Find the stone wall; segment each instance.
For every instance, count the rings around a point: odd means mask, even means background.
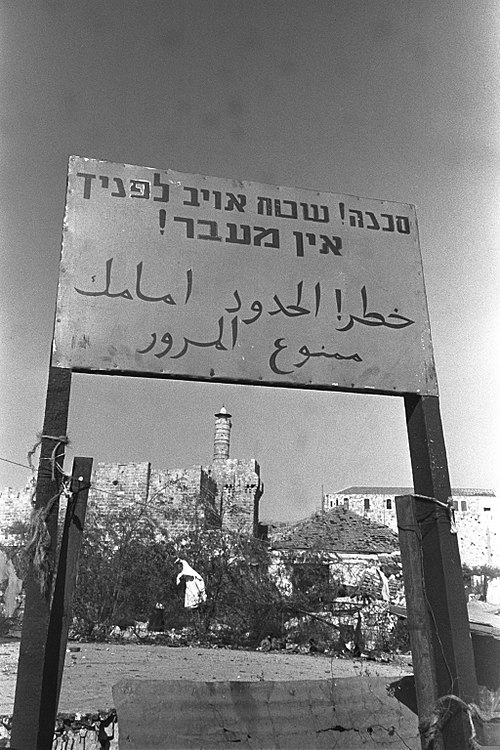
[[[151,466],[149,462],[142,463],[114,464],[99,463],[94,466],[92,476],[92,485],[89,491],[87,517],[104,516],[110,512],[116,512],[121,509],[134,507],[137,509],[147,503],[148,499],[151,470]]]
[[[404,604],[404,588],[402,574],[402,568],[399,550],[389,554],[354,554],[317,551],[314,555],[308,550],[288,550],[275,547],[272,551],[272,559],[271,570],[278,586],[283,594],[289,594],[293,591],[292,580],[292,571],[297,566],[312,564],[328,567],[327,584],[337,595],[339,587],[349,591],[349,595],[364,596],[389,601],[393,604]]]
[[[205,517],[205,528],[220,528],[222,524],[220,509],[220,505],[217,501],[218,491],[217,483],[210,473],[201,469],[200,495],[204,509]]]
[[[195,528],[221,528],[251,535],[259,535],[259,503],[263,490],[258,463],[254,459],[242,460],[230,458],[231,416],[223,406],[215,416],[213,463],[204,468],[200,466],[170,470],[153,469],[150,462],[94,464],[91,487],[88,499],[87,517],[91,520],[122,511],[131,511],[139,517],[146,513],[164,533],[174,536],[182,535]],[[8,536],[10,526],[20,521],[27,524],[31,511],[32,486],[28,491],[4,490],[0,497],[0,544],[14,544],[20,541],[19,536]]]
[[[159,525],[170,527],[172,535],[185,534],[194,524],[201,528],[223,528],[253,535],[258,535],[259,502],[263,487],[260,477],[260,468],[256,460],[227,459],[215,460],[210,466],[164,471],[152,469],[150,462],[98,464],[94,468],[88,506],[89,519],[93,514],[105,515],[111,511],[133,507],[138,514],[147,506]],[[455,519],[462,562],[472,566],[487,565],[500,566],[500,528],[496,497],[492,490],[454,490]],[[411,494],[412,488],[379,488],[378,492],[369,491],[373,488],[356,488],[357,492],[344,491],[323,495],[323,511],[338,506],[346,507],[358,514],[397,531],[395,500],[396,494]],[[33,481],[21,490],[6,488],[0,492],[0,543],[8,546],[20,543],[20,536],[13,531],[27,525],[30,516]]]
[[[168,528],[171,535],[176,536],[183,534],[194,528],[223,528],[249,534],[256,533],[258,522],[258,507],[262,489],[259,464],[254,460],[228,459],[215,460],[207,467],[196,466],[185,469],[160,470],[152,468],[150,463],[110,464],[98,464],[93,475],[93,486],[89,494],[89,511],[101,513],[122,507],[134,506],[138,510],[146,505],[149,513],[160,526]]]
[[[199,466],[168,471],[154,470],[149,462],[121,464],[95,464],[92,476],[92,486],[89,492],[87,510],[87,521],[104,520],[111,514],[128,511],[139,517],[144,514],[151,518],[162,531],[174,536],[186,533],[193,528],[219,528],[221,524],[217,485],[213,477]],[[0,495],[0,544],[7,546],[18,544],[22,541],[20,532],[28,524],[32,507],[31,502],[33,484],[21,491],[5,490]],[[65,511],[66,504],[63,499],[60,506],[60,522]]]
[[[31,502],[34,488],[34,484],[30,482],[22,490],[15,490],[9,487],[0,492],[0,543],[7,546],[19,544],[20,539],[20,534],[15,532],[15,530],[19,531],[28,524],[32,508]]]
[[[92,487],[89,493],[88,514],[103,516],[110,512],[128,508],[139,517],[145,515],[153,521],[161,532],[170,536],[183,535],[193,528],[220,527],[220,517],[215,507],[216,485],[200,466],[165,471],[153,469],[149,462],[134,464],[98,464],[93,474]]]
[[[260,477],[260,466],[255,460],[225,459],[214,461],[207,471],[214,479],[218,488],[217,501],[219,502],[222,528],[252,535],[257,535],[259,511],[259,503],[263,489]]]
[[[215,500],[217,488],[213,479],[200,467],[196,466],[189,469],[182,469],[166,471],[155,471],[151,472],[149,509],[159,526],[167,530],[170,536],[179,536],[195,529],[216,528],[220,527],[220,514],[215,504]]]
[[[462,562],[472,567],[486,565],[500,567],[500,545],[499,524],[495,524],[491,513],[470,510],[465,512],[455,511],[455,518],[459,547]]]

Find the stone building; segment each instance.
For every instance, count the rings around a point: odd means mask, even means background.
[[[306,519],[273,531],[271,538],[272,571],[281,592],[306,597],[307,607],[297,625],[307,623],[308,628],[314,627],[316,621],[327,625],[326,632],[328,637],[339,641],[338,648],[349,643],[355,648],[382,648],[395,628],[397,618],[392,614],[391,605],[404,604],[404,590],[398,538],[397,534],[385,525],[374,522],[340,505],[325,512],[318,512]]]
[[[385,525],[370,520],[342,506],[324,512],[318,512],[307,518],[275,531],[272,535],[270,548],[283,566],[285,559],[292,574],[290,580],[292,585],[294,576],[300,584],[300,577],[313,578],[337,589],[341,587],[350,593],[354,588],[362,592],[368,591],[378,598],[394,599],[397,590],[402,590],[402,579],[389,591],[389,576],[394,580],[397,572],[399,579],[401,570],[398,535]]]
[[[98,463],[94,466],[88,500],[87,517],[101,517],[130,509],[136,516],[144,512],[172,536],[177,536],[196,528],[220,528],[257,536],[262,533],[259,523],[259,504],[263,491],[259,463],[254,459],[236,459],[230,457],[231,416],[224,407],[215,416],[213,459],[210,465],[173,469],[157,469],[150,462],[128,463]],[[18,530],[29,521],[33,482],[19,492],[9,488],[0,493],[0,545],[13,545],[19,540]]]
[[[24,488],[17,490],[10,487],[5,488],[0,491],[0,544],[7,547],[18,544],[23,529],[26,528],[30,518],[32,508],[31,503],[34,491],[34,481],[30,480]]]
[[[454,488],[452,492],[452,499],[459,546],[462,562],[471,566],[489,565],[500,566],[500,531],[499,516],[494,490],[488,489]],[[374,522],[383,524],[397,532],[395,497],[403,495],[410,495],[414,491],[412,487],[398,487],[352,486],[337,492],[323,494],[322,509],[324,513],[334,508],[344,507]]]

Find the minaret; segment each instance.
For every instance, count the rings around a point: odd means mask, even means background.
[[[232,423],[231,422],[231,416],[223,406],[220,411],[221,412],[215,414],[214,450],[213,461],[229,459],[230,451],[230,435]]]

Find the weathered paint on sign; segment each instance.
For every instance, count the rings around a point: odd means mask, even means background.
[[[77,157],[70,158],[53,355],[53,365],[78,371],[106,371],[196,379],[357,390],[374,389],[379,392],[438,394],[414,206],[405,204],[188,174]]]

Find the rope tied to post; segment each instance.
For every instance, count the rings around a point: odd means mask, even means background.
[[[448,497],[448,501],[445,503],[431,496],[413,493],[411,496],[417,498],[433,502],[435,504],[446,509],[448,517],[450,524],[450,533],[457,534],[457,529],[455,515],[455,511],[452,497]]]
[[[33,472],[35,471],[35,467],[33,465],[32,458],[44,439],[55,441],[55,444],[50,457],[46,460],[50,460],[51,470],[51,477],[55,482],[56,476],[56,461],[59,457],[58,452],[62,445],[68,445],[70,441],[68,437],[64,435],[60,436],[55,436],[38,433],[37,436],[37,440],[27,455],[28,464]]]
[[[64,484],[60,492],[54,495],[43,508],[33,509],[29,521],[28,538],[23,551],[24,564],[26,568],[32,563],[34,573],[39,583],[41,592],[45,596],[48,594],[49,584],[51,578],[52,568],[52,564],[48,553],[51,546],[51,537],[46,522],[49,515],[55,503],[66,490],[66,485]]]
[[[50,440],[55,442],[50,456],[46,459],[50,462],[50,476],[52,481],[56,482],[57,491],[42,508],[35,508],[36,485],[33,489],[31,500],[32,506],[27,535],[27,540],[22,554],[23,566],[26,572],[31,564],[35,576],[39,583],[41,593],[46,597],[49,593],[49,589],[52,576],[54,561],[49,553],[52,543],[50,533],[47,524],[47,520],[55,505],[62,496],[71,498],[70,479],[64,473],[62,467],[58,462],[60,448],[70,442],[66,435],[56,436],[38,433],[36,442],[27,455],[28,463],[32,471],[35,471],[32,460],[35,453],[43,440]]]
[[[453,714],[450,704],[454,701],[458,706],[458,708],[467,713],[471,733],[468,742],[469,750],[481,750],[482,746],[476,741],[476,730],[474,724],[474,719],[484,723],[492,721],[494,717],[488,716],[482,712],[476,704],[472,703],[467,703],[457,696],[449,694],[440,697],[436,702],[430,719],[420,723],[420,733],[423,740],[426,750],[433,750],[436,740],[440,736],[444,726]]]

